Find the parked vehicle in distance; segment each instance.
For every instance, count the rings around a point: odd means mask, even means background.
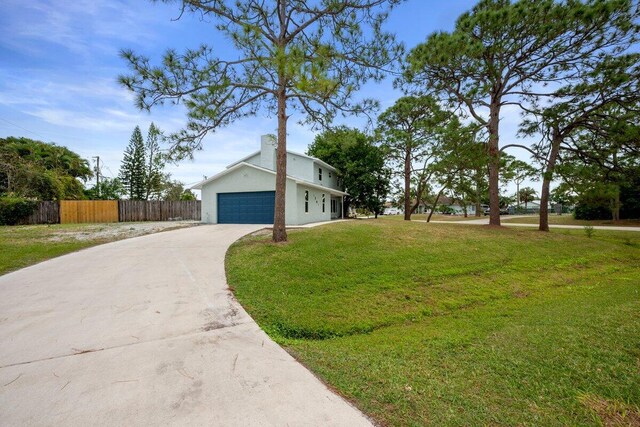
[[[399,215],[403,213],[401,209],[391,207],[393,208],[385,208],[383,213],[381,214],[386,215]]]
[[[499,213],[500,211],[500,215],[508,215],[511,213],[510,208],[511,207],[508,206],[500,208]],[[486,216],[490,215],[490,207],[487,205],[482,204],[481,207],[482,210],[484,215]]]

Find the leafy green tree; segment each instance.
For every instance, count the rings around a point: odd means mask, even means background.
[[[637,115],[621,116],[619,120],[609,119],[603,114],[603,120],[593,123],[594,125],[572,134],[570,138],[562,143],[561,148],[564,152],[556,170],[561,180],[560,186],[564,193],[575,195],[576,209],[576,217],[583,219],[609,219],[640,218],[640,154],[639,144],[640,138],[640,123]]]
[[[370,138],[359,130],[345,127],[340,127],[336,129],[328,130],[317,136],[308,149],[308,154],[318,158],[334,166],[340,179],[349,195],[345,197],[345,204],[357,208],[362,208],[374,213],[375,217],[383,211],[386,197],[389,191],[390,172],[385,166],[385,154],[384,149],[373,144]]]
[[[572,188],[564,182],[560,182],[558,186],[553,189],[550,194],[550,200],[554,203],[562,205],[563,207],[568,206],[574,206],[577,200],[576,194]]]
[[[197,200],[197,198],[195,194],[190,190],[186,188],[180,196],[180,200],[183,201],[193,201]]]
[[[561,152],[568,152],[577,155],[582,161],[602,164],[610,162],[606,158],[616,159],[617,150],[625,145],[624,139],[627,138],[626,146],[632,146],[637,141],[632,134],[630,139],[624,135],[626,131],[633,130],[634,126],[623,129],[625,123],[636,121],[637,127],[637,113],[640,102],[640,54],[615,55],[611,54],[600,57],[593,61],[590,68],[581,75],[578,83],[564,85],[553,93],[551,104],[528,110],[529,116],[522,126],[522,132],[526,134],[541,133],[544,139],[535,147],[544,166],[543,182],[541,192],[540,231],[549,231],[547,206],[550,193],[550,185],[554,175],[557,162]]]
[[[99,184],[94,185],[94,186],[86,191],[87,198],[93,200],[118,200],[126,193],[122,184],[119,178],[114,178],[102,177]]]
[[[93,175],[87,160],[65,147],[26,138],[7,137],[0,139],[0,194],[11,194],[16,196],[42,200],[80,199],[84,197],[84,183]]]
[[[483,127],[488,135],[490,224],[499,225],[499,184],[500,152],[513,144],[500,147],[500,133],[499,126],[504,105],[527,106],[543,101],[557,85],[578,78],[594,59],[607,52],[619,53],[635,42],[636,23],[640,9],[636,3],[629,0],[596,0],[559,2],[552,0],[482,0],[471,10],[458,18],[453,33],[439,32],[430,35],[425,43],[419,45],[410,52],[403,78],[409,86],[422,92],[436,94],[457,105],[470,115],[478,126]]]
[[[191,190],[185,188],[183,183],[176,180],[172,180],[169,174],[166,174],[163,180],[163,188],[162,192],[161,199],[167,201],[192,200],[196,200],[196,197]]]
[[[461,190],[464,184],[460,182],[460,176],[473,174],[483,157],[483,145],[476,140],[476,129],[472,126],[463,126],[457,118],[453,116],[442,130],[436,143],[432,149],[434,155],[432,161],[425,168],[421,178],[427,182],[432,181],[431,187],[435,195],[432,199],[431,207],[427,222],[429,222],[441,196],[451,190]]]
[[[503,155],[502,159],[504,162],[504,167],[501,168],[501,176],[504,181],[513,181],[516,185],[516,204],[517,208],[520,208],[520,200],[519,196],[520,192],[520,185],[526,180],[537,181],[538,179],[539,171],[528,163],[517,159],[515,157],[508,155]]]
[[[352,95],[369,79],[380,80],[385,76],[385,68],[393,63],[402,53],[402,48],[395,43],[393,35],[383,32],[381,27],[390,9],[401,0],[296,0],[269,2],[258,0],[237,1],[227,0],[182,0],[182,13],[193,13],[215,22],[217,29],[231,40],[238,53],[227,60],[217,57],[212,46],[206,46],[180,54],[173,50],[167,51],[160,66],[153,66],[147,58],[128,50],[121,53],[132,70],[132,75],[120,77],[120,82],[137,94],[137,106],[144,110],[168,102],[185,104],[189,120],[185,129],[171,136],[174,157],[191,156],[194,150],[201,149],[204,135],[237,120],[264,111],[277,117],[277,131],[276,190],[273,241],[286,241],[285,212],[287,121],[292,111],[302,112],[311,124],[330,123],[337,112],[366,113],[377,104],[370,99],[354,104]]]
[[[132,200],[145,200],[147,187],[146,185],[145,162],[145,144],[139,126],[136,126],[132,134],[129,144],[125,150],[120,170],[119,177],[124,187],[126,195]]]
[[[427,165],[436,155],[434,148],[441,129],[450,118],[451,113],[442,110],[438,104],[437,100],[429,96],[421,97],[405,97],[398,99],[394,105],[379,115],[377,133],[386,150],[393,171],[402,179],[404,192],[404,220],[410,220],[412,213],[419,204],[420,198],[412,207],[410,198],[412,180],[417,183],[416,194],[422,194],[425,188],[424,173]]]

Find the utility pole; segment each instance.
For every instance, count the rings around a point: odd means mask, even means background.
[[[94,159],[96,159],[96,166],[95,170],[96,174],[96,188],[98,197],[102,196],[101,195],[100,182],[100,157],[95,155]]]

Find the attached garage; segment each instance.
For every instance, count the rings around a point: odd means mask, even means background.
[[[260,191],[256,192],[243,192],[221,193],[217,193],[217,209],[218,215],[217,222],[220,224],[273,224],[274,220],[275,198],[275,191]]]
[[[268,137],[268,145],[264,140],[262,150],[228,167],[221,172],[197,184],[192,188],[201,190],[202,210],[202,222],[213,224],[261,224],[270,225],[274,223],[276,177],[275,166],[275,148],[272,142],[272,138]],[[293,172],[286,176],[285,189],[285,222],[287,226],[293,226],[329,220],[341,217],[342,197],[347,194],[339,189],[335,169],[319,160],[300,154],[288,153],[287,168]]]

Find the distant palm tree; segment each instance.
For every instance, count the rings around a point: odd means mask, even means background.
[[[533,188],[529,187],[525,187],[521,189],[520,189],[519,193],[518,193],[520,201],[524,202],[526,211],[527,207],[528,202],[534,201],[537,197],[537,193]]]

